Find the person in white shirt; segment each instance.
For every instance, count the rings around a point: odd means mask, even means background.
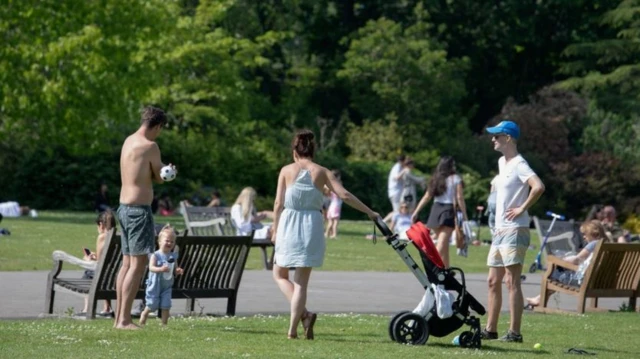
[[[510,327],[506,335],[499,339],[509,342],[523,342],[520,330],[524,303],[521,287],[521,275],[526,252],[530,242],[529,224],[530,220],[527,210],[539,199],[545,189],[544,185],[517,150],[517,141],[520,136],[520,130],[517,124],[511,121],[503,121],[494,127],[487,128],[487,132],[493,135],[492,142],[495,150],[504,154],[498,161],[499,173],[494,183],[496,191],[496,217],[495,230],[487,261],[489,267],[488,284],[488,315],[487,324],[481,335],[483,339],[498,339],[497,326],[502,303],[502,283],[504,278],[509,291],[510,311]]]
[[[12,201],[4,202],[0,203],[0,216],[9,217],[16,217],[25,216],[29,214],[31,210],[28,206],[20,206],[19,202]]]
[[[462,178],[456,172],[456,167],[455,160],[450,156],[442,156],[430,179],[427,190],[413,212],[412,218],[412,222],[416,222],[420,211],[433,198],[434,200],[426,226],[434,230],[437,240],[436,247],[443,261],[444,265],[448,268],[450,263],[449,246],[452,233],[455,227],[455,215],[454,204],[457,204],[457,210],[462,212],[463,221],[467,221],[466,206],[464,199]]]
[[[402,183],[402,188],[400,197],[400,201],[407,204],[410,212],[412,212],[416,205],[417,201],[416,185],[420,185],[424,190],[426,183],[425,178],[414,175],[412,171],[415,167],[414,161],[408,156],[403,163],[403,167],[399,174],[399,178],[401,179]]]
[[[231,209],[231,218],[236,229],[237,235],[244,236],[254,233],[253,237],[261,239],[270,238],[271,234],[271,226],[263,224],[260,222],[268,218],[273,218],[273,212],[269,211],[265,211],[257,212],[254,203],[254,201],[257,195],[255,190],[251,187],[246,187],[240,193]]]
[[[390,227],[394,232],[398,234],[400,239],[407,239],[406,231],[410,228],[413,222],[412,221],[411,213],[408,204],[404,202],[401,202],[399,208],[399,212],[393,216],[393,219]]]
[[[401,173],[405,159],[405,155],[399,155],[396,162],[393,166],[389,173],[388,178],[388,196],[390,201],[392,205],[393,210],[385,217],[384,221],[388,222],[392,219],[394,214],[398,213],[399,205],[401,200],[401,196],[403,187],[403,183],[401,177]]]

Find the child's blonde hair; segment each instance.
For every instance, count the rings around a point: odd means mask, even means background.
[[[580,231],[585,234],[587,234],[591,237],[597,240],[601,240],[608,243],[609,239],[606,233],[605,228],[599,220],[592,220],[583,223],[580,227]]]
[[[168,223],[159,231],[157,240],[158,244],[162,241],[162,239],[168,236],[173,237],[175,240],[176,236],[175,228],[170,225]]]

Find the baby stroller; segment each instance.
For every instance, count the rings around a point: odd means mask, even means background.
[[[470,348],[480,348],[481,344],[480,327],[480,320],[470,314],[470,309],[480,315],[485,315],[485,308],[470,294],[466,290],[464,273],[461,269],[452,267],[444,270],[444,264],[429,234],[429,230],[420,222],[413,224],[407,232],[407,236],[418,249],[421,255],[425,271],[424,273],[406,250],[407,243],[399,241],[398,234],[393,234],[382,219],[378,218],[375,223],[386,238],[386,242],[397,252],[418,280],[425,290],[434,292],[431,284],[443,285],[445,290],[456,292],[457,296],[452,304],[453,316],[442,320],[437,314],[435,305],[425,316],[409,311],[402,311],[393,316],[389,325],[389,335],[393,341],[406,344],[421,345],[426,343],[430,335],[437,337],[443,337],[457,330],[464,324],[471,326],[470,331],[463,331],[459,336],[459,343],[461,347]],[[459,274],[462,283],[458,282],[454,276],[454,272]]]

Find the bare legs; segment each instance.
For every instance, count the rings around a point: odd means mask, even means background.
[[[293,281],[289,280],[289,269],[281,267],[274,263],[273,270],[273,277],[278,286],[290,303],[291,316],[290,321],[290,326],[288,332],[289,338],[296,338],[298,325],[301,319],[307,319],[309,315],[306,309],[307,291],[309,281],[312,268],[308,267],[296,268],[295,272],[293,276]]]
[[[145,307],[143,311],[140,316],[140,326],[145,326],[149,314],[151,310],[149,307]],[[169,317],[170,311],[169,309],[161,309],[161,316],[162,326],[167,326]]]
[[[122,266],[118,275],[116,286],[117,296],[117,302],[115,327],[119,329],[134,329],[138,328],[132,321],[131,315],[132,305],[140,285],[141,280],[148,262],[148,255],[139,255],[137,256],[124,256]]]
[[[151,310],[149,307],[145,307],[145,309],[141,312],[140,316],[140,320],[139,322],[140,326],[145,326],[149,314]]]
[[[486,330],[490,332],[497,332],[497,324],[502,303],[502,281],[505,275],[505,267],[489,267],[488,284],[488,313]]]
[[[453,228],[445,226],[441,226],[435,231],[436,233],[437,242],[436,247],[441,257],[446,268],[450,267],[449,247],[451,235],[453,231]]]
[[[510,308],[511,319],[510,322],[510,330],[514,333],[520,334],[522,317],[524,306],[524,300],[521,288],[521,282],[522,264],[515,264],[505,268],[507,273],[506,280],[505,282],[509,290]]]
[[[328,238],[336,238],[337,234],[337,229],[339,221],[339,218],[329,218],[328,221],[327,227],[325,233],[325,237]]]
[[[506,267],[490,267],[488,281],[489,292],[488,301],[488,316],[486,329],[490,332],[496,332],[501,306],[502,308],[502,281],[504,279],[509,291],[510,325],[510,329],[513,333],[520,334],[524,301],[521,288],[521,281],[520,277],[522,270],[522,264],[517,264]]]

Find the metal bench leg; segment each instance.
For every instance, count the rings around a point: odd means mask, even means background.
[[[235,316],[236,305],[237,293],[235,292],[229,297],[228,302],[226,314],[229,316]]]
[[[262,255],[263,259],[264,267],[267,270],[271,270],[273,266],[273,262],[275,251],[275,246],[270,257],[268,254],[268,250],[266,245],[260,247],[262,251]]]
[[[50,277],[47,283],[47,289],[45,301],[45,311],[50,314],[54,313],[53,312],[53,307],[55,296],[54,286]]]
[[[187,299],[186,302],[186,308],[187,313],[192,314],[193,314],[195,307],[195,299]]]

